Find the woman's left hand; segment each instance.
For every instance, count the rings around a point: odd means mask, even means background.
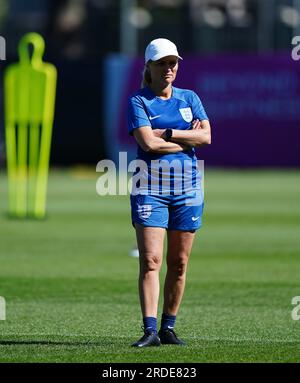
[[[165,131],[165,129],[153,129],[152,131],[154,136],[156,137],[163,138],[163,135]]]

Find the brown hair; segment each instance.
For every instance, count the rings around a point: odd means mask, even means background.
[[[141,87],[149,86],[150,85],[152,81],[151,79],[151,75],[148,64],[149,63],[152,61],[150,59],[145,66],[143,70],[142,76],[142,80]]]

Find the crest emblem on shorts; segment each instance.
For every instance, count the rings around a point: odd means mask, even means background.
[[[138,210],[137,210],[139,218],[146,219],[150,217],[152,212],[152,206],[150,205],[138,205]]]
[[[180,108],[179,110],[183,119],[187,122],[191,122],[193,118],[193,114],[192,113],[191,108],[187,107],[189,108]]]

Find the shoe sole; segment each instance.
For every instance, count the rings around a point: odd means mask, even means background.
[[[157,344],[143,345],[134,345],[134,344],[130,346],[138,348],[151,347],[157,347],[161,346],[161,344]]]

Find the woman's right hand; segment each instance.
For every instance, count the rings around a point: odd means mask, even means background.
[[[202,129],[201,122],[200,120],[196,119],[197,120],[193,120],[192,123],[192,130],[198,130]]]

